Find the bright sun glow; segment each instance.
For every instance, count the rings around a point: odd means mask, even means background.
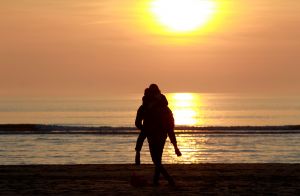
[[[201,27],[209,21],[215,11],[216,6],[214,0],[154,0],[151,5],[151,11],[154,15],[157,21],[166,28],[170,31],[177,32],[189,32],[197,29]]]

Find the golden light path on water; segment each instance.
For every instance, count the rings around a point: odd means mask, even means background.
[[[200,117],[202,116],[201,108],[203,105],[203,100],[202,100],[200,95],[199,94],[191,93],[170,93],[172,94],[167,94],[167,98],[169,102],[169,106],[173,113],[176,125],[198,126],[199,126],[203,125],[203,121]]]
[[[200,117],[203,116],[203,111],[200,109],[204,106],[204,101],[200,94],[192,93],[172,93],[166,95],[169,102],[169,106],[173,113],[175,121],[176,126],[200,126],[204,124],[203,119]],[[179,158],[174,155],[174,150],[173,146],[169,143],[166,146],[165,153],[168,154],[167,158],[169,162],[194,163],[205,161],[205,160],[200,161],[202,155],[199,160],[199,155],[201,154],[199,150],[205,148],[204,146],[207,138],[203,137],[200,137],[196,139],[189,134],[177,135],[177,141],[183,155]]]

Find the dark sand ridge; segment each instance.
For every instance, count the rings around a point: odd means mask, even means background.
[[[52,194],[65,195],[70,194],[93,195],[300,195],[300,164],[203,164],[181,165],[166,165],[166,167],[173,176],[177,183],[177,187],[169,187],[166,181],[162,179],[160,187],[153,187],[150,185],[153,169],[153,165],[145,165],[137,166],[125,164],[121,165],[110,165],[46,165],[0,166],[0,195],[8,195],[13,194],[24,195],[43,195]],[[149,181],[149,185],[142,187],[133,187],[130,183],[130,177],[134,172],[138,175],[142,175]]]

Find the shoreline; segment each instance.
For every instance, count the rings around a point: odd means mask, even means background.
[[[138,195],[142,194],[149,195],[200,195],[198,194],[210,195],[295,195],[299,194],[300,188],[300,163],[296,164],[267,163],[251,164],[241,164],[237,163],[231,164],[207,164],[165,164],[166,168],[176,181],[177,187],[170,187],[162,177],[160,187],[152,187],[151,182],[153,169],[153,165],[149,164],[145,164],[138,166],[130,164],[62,165],[0,165],[0,192],[4,195],[9,195],[13,194],[20,195],[26,194],[30,195],[35,194],[71,194],[94,195]],[[134,173],[144,179],[149,183],[142,187],[135,187],[130,184],[130,178]]]

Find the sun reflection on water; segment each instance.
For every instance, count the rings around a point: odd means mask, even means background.
[[[183,126],[200,126],[204,124],[203,117],[203,113],[202,109],[204,104],[203,99],[200,94],[190,93],[170,93],[172,94],[167,94],[167,98],[169,102],[169,106],[173,113],[176,125]],[[168,155],[168,162],[176,163],[180,162],[181,163],[195,163],[199,162],[199,158],[202,159],[201,152],[201,145],[203,145],[203,141],[201,139],[195,140],[196,139],[191,140],[191,137],[186,137],[182,135],[177,135],[177,139],[178,145],[182,152],[182,157],[178,157],[174,156],[174,151],[173,147],[170,143],[167,146],[165,151]]]
[[[205,152],[207,147],[206,144],[208,140],[208,138],[202,135],[199,137],[195,137],[195,135],[189,134],[187,135],[177,135],[177,142],[180,149],[182,153],[182,157],[177,157],[175,154],[174,148],[170,142],[167,143],[164,154],[165,153],[167,155],[165,158],[167,162],[176,163],[192,164],[204,162],[208,162],[209,161],[209,157],[208,156],[207,157]]]
[[[201,111],[201,107],[203,104],[203,102],[200,95],[199,94],[189,93],[171,93],[166,95],[169,102],[169,106],[173,113],[176,125],[180,125],[197,126],[203,125],[203,121],[200,117],[202,116]]]

